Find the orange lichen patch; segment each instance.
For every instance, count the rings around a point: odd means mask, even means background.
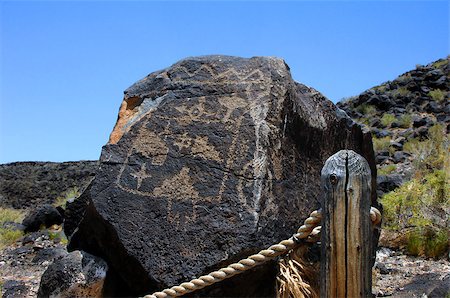
[[[120,140],[123,135],[128,129],[125,128],[127,122],[137,113],[137,109],[134,109],[142,103],[142,99],[139,97],[132,97],[130,98],[125,98],[121,105],[119,112],[117,121],[115,126],[113,130],[110,135],[108,143],[111,144],[116,144]]]

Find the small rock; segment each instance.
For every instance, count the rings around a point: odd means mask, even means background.
[[[377,138],[382,138],[387,136],[391,136],[392,134],[393,133],[387,130],[377,129],[373,129],[372,132]]]
[[[375,267],[379,269],[380,274],[387,274],[391,273],[392,269],[387,268],[385,264],[381,263],[377,263]]]
[[[33,259],[32,262],[38,264],[42,263],[46,261],[52,261],[59,258],[63,257],[68,254],[66,250],[62,248],[45,248],[41,250],[40,250]]]
[[[403,148],[403,144],[398,142],[391,142],[390,145],[390,147],[392,147],[396,150],[402,150]]]
[[[377,178],[377,189],[383,193],[386,193],[394,190],[402,185],[403,181],[401,175],[397,174],[391,174],[389,175],[379,175]]]
[[[25,227],[25,232],[31,232],[38,231],[41,226],[49,227],[54,224],[60,224],[64,221],[61,215],[55,207],[49,204],[44,204],[36,210],[32,212],[27,216],[25,218],[22,223]]]
[[[409,153],[402,151],[398,151],[394,153],[393,159],[395,163],[397,163],[405,161],[410,155]]]
[[[418,128],[413,132],[412,136],[415,138],[424,138],[428,136],[428,127],[424,126]]]

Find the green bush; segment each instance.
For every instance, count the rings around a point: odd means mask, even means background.
[[[401,116],[399,120],[399,124],[401,128],[409,128],[411,126],[412,122],[412,116],[409,114],[405,114]]]
[[[386,127],[391,125],[396,119],[395,115],[391,114],[384,114],[380,120],[381,124]]]
[[[21,223],[24,217],[24,211],[8,208],[0,208],[0,250],[9,245],[10,245],[19,239],[23,234],[23,232],[19,230],[16,230],[4,227],[4,223],[10,222]]]
[[[406,248],[407,252],[412,255],[424,255],[429,257],[436,258],[445,255],[448,250],[449,235],[448,231],[443,230],[439,230],[431,227],[426,227],[424,228],[419,228],[415,229],[409,233]]]
[[[374,137],[372,138],[373,144],[375,151],[389,150],[391,138],[388,135],[387,137],[379,138]]]
[[[377,171],[378,175],[388,175],[392,173],[396,170],[397,166],[394,164],[388,164],[390,165],[386,165],[379,168],[378,169]]]
[[[442,90],[438,89],[434,89],[434,90],[429,91],[428,96],[429,96],[434,100],[438,102],[440,102],[444,100],[446,96],[446,92]]]
[[[393,91],[393,95],[396,97],[404,97],[410,94],[411,92],[405,87],[400,87]]]
[[[55,200],[55,201],[53,205],[56,207],[60,206],[61,207],[64,209],[65,209],[67,201],[72,198],[76,198],[80,196],[80,191],[77,186],[73,188],[69,189],[61,196],[58,196]]]
[[[447,56],[447,59],[443,59],[435,62],[435,63],[432,64],[432,67],[437,68],[441,68],[447,64],[448,64],[449,60],[448,60],[450,56]]]
[[[362,114],[367,116],[375,114],[377,110],[375,106],[365,103],[360,105],[356,108],[356,111]]]
[[[436,125],[429,130],[429,138],[422,141],[415,139],[408,141],[403,148],[412,154],[414,162],[414,169],[413,178],[397,189],[384,195],[381,199],[384,209],[384,228],[399,231],[410,230],[406,245],[407,252],[416,255],[425,255],[431,257],[438,257],[449,251],[448,243],[450,227],[449,215],[450,209],[450,158],[448,154],[449,142],[442,125]]]

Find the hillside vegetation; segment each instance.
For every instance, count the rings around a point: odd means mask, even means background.
[[[386,237],[380,241],[384,245],[403,248],[412,255],[425,255],[431,257],[445,256],[449,252],[450,207],[449,197],[450,185],[449,175],[450,171],[449,145],[450,111],[449,92],[450,88],[449,71],[449,56],[425,66],[419,66],[395,79],[370,89],[358,96],[343,100],[337,105],[372,132],[378,170],[378,183],[380,200],[384,208],[384,233]]]

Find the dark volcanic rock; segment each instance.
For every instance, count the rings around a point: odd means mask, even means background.
[[[49,261],[53,261],[53,260],[61,258],[67,255],[67,250],[66,250],[62,248],[55,248],[51,247],[49,248],[45,248],[41,250],[39,250],[34,258],[33,258],[32,262],[34,263],[41,264],[42,262]]]
[[[34,208],[42,204],[47,203],[52,204],[56,198],[71,189],[76,188],[83,190],[95,175],[95,171],[98,165],[98,161],[80,161],[78,162],[66,162],[62,163],[44,162],[18,162],[6,164],[0,164],[0,207],[6,207],[19,209],[28,208]]]
[[[102,290],[104,281],[108,267],[106,263],[101,259],[84,252],[74,251],[62,258],[55,260],[47,269],[42,276],[38,292],[37,297],[59,297],[64,298],[101,297]]]
[[[70,241],[70,249],[81,249],[104,258],[110,267],[104,292],[110,295],[141,295],[186,281],[249,255],[291,236],[312,210],[318,209],[321,195],[320,172],[326,159],[341,149],[353,149],[367,158],[375,178],[376,172],[370,134],[362,132],[361,128],[314,89],[294,82],[287,66],[282,59],[257,57],[249,59],[224,56],[208,56],[182,60],[169,68],[153,73],[126,90],[116,126],[111,134],[110,141],[102,150],[101,162],[95,179],[84,195],[89,198],[86,213]],[[275,263],[271,263],[196,293],[195,295],[220,297],[229,296],[266,297],[275,295]],[[374,204],[376,179],[372,179]]]
[[[381,175],[377,177],[377,188],[380,193],[379,192],[380,197],[382,194],[387,193],[396,189],[396,188],[400,187],[403,182],[401,175],[397,174],[391,174],[389,175]]]
[[[3,290],[2,288],[3,295],[2,293],[2,298],[17,298],[26,297],[28,293],[28,288],[23,281],[12,280],[8,280],[2,285]]]
[[[88,194],[90,189],[89,185],[84,192],[77,198],[70,200],[66,203],[66,208],[64,214],[64,232],[66,236],[70,239],[72,235],[75,231],[78,226],[84,215],[89,202]]]
[[[48,204],[44,204],[35,210],[30,212],[23,220],[22,225],[25,227],[24,232],[34,232],[39,230],[41,226],[49,227],[55,224],[60,224],[63,222],[63,218],[57,209],[53,206]]]

